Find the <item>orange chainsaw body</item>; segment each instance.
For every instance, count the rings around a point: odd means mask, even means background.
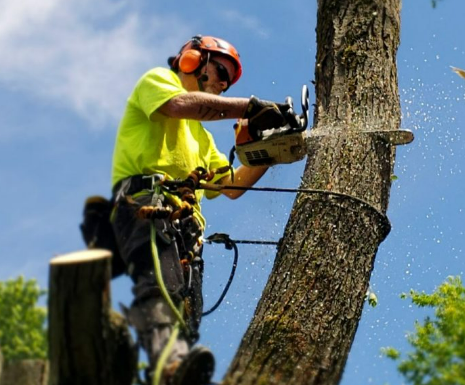
[[[235,126],[235,150],[238,157],[242,164],[250,167],[257,166],[270,166],[278,164],[283,164],[296,162],[304,158],[306,154],[306,143],[305,141],[306,135],[305,131],[299,132],[276,134],[264,137],[257,140],[253,139],[249,132],[246,119],[240,119]]]

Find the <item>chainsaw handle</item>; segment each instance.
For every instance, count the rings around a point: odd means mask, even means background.
[[[307,128],[309,119],[309,111],[308,113],[309,107],[309,91],[307,85],[304,84],[302,88],[301,99],[302,108],[301,123],[301,127],[303,130]]]
[[[309,91],[307,85],[304,84],[302,88],[301,97],[302,114],[300,115],[294,114],[293,101],[291,97],[287,97],[284,104],[289,106],[289,108],[286,113],[291,116],[297,125],[298,126],[293,129],[298,132],[303,131],[307,128],[309,119]],[[288,121],[290,116],[287,116]]]
[[[293,101],[292,97],[288,96],[287,98],[286,96],[285,102],[284,104],[289,106],[292,111],[293,111]]]

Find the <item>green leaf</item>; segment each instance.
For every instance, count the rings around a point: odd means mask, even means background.
[[[399,359],[400,355],[400,352],[396,349],[392,347],[386,347],[381,349],[381,353],[387,357],[391,359],[395,360]]]

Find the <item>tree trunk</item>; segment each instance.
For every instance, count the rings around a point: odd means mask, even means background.
[[[386,216],[395,151],[396,134],[381,134],[380,131],[399,130],[400,110],[397,81],[396,58],[400,28],[400,0],[318,0],[315,120],[308,146],[308,158],[301,188],[315,189],[313,194],[300,194],[296,199],[272,272],[254,316],[225,379],[227,385],[320,384],[329,385],[339,383],[361,314],[377,249],[391,229]]]
[[[55,258],[51,261],[49,291],[49,344],[50,366],[50,385],[131,385],[137,360],[127,325],[122,316],[111,311],[110,291],[111,263],[111,255],[109,251],[96,249],[69,254]]]

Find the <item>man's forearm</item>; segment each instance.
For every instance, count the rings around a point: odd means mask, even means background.
[[[268,169],[268,167],[249,167],[242,165],[236,169],[234,180],[234,184],[232,181],[230,175],[223,178],[218,182],[219,184],[236,186],[245,187],[250,187],[254,185],[265,173]],[[245,190],[228,190],[226,189],[221,191],[223,194],[232,199],[236,199],[245,193]]]
[[[203,92],[191,92],[179,95],[171,99],[156,111],[170,117],[181,119],[190,119],[202,121],[211,121],[225,119],[235,119],[243,117],[249,101],[247,98],[225,97],[215,95]]]

